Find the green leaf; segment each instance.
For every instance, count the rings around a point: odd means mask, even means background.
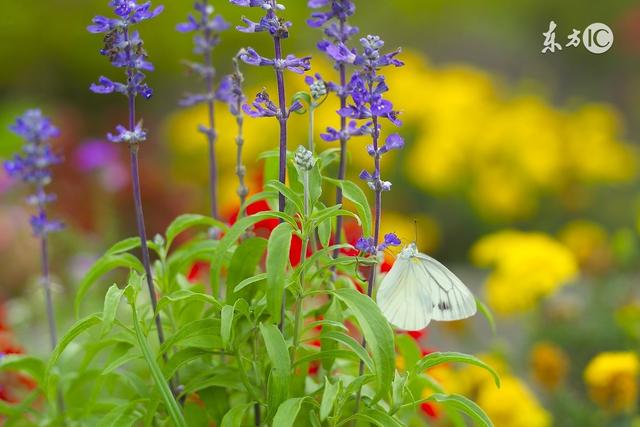
[[[278,407],[277,411],[273,420],[273,426],[284,427],[292,427],[296,425],[295,422],[298,415],[302,407],[305,402],[310,397],[299,397],[297,398],[292,398],[285,401]]]
[[[482,426],[487,427],[493,427],[493,423],[482,409],[476,403],[461,395],[453,394],[449,395],[447,394],[437,393],[424,400],[430,401],[434,401],[441,403],[450,408],[455,409],[467,415]]]
[[[269,391],[268,396],[269,409],[268,418],[273,417],[275,410],[287,399],[291,380],[291,362],[288,349],[283,336],[279,329],[274,324],[261,324],[260,328],[271,365],[271,371],[268,382],[268,387]]]
[[[332,228],[333,222],[331,218],[327,218],[327,219],[323,221],[318,224],[317,233],[318,233],[319,241],[322,247],[326,248],[329,244],[331,239],[332,233]]]
[[[324,221],[340,216],[345,216],[354,218],[360,226],[361,220],[357,215],[350,211],[343,209],[339,209],[335,207],[330,207],[320,211],[315,212],[312,217],[313,221],[316,226],[320,224]]]
[[[366,417],[371,417],[368,419],[375,419],[375,424],[381,427],[402,427],[405,425],[392,416],[383,411],[379,409],[373,408],[369,408],[363,411],[363,413]]]
[[[111,329],[113,325],[121,298],[123,294],[124,290],[119,288],[115,283],[108,290],[105,297],[104,301],[104,305],[102,319],[103,323],[101,333],[102,336],[105,336]]]
[[[217,227],[224,231],[227,228],[225,224],[211,217],[197,214],[183,214],[174,219],[168,227],[166,231],[166,247],[169,248],[176,236],[190,228],[198,226]]]
[[[344,333],[337,331],[329,331],[327,332],[323,331],[321,335],[321,339],[330,339],[342,344],[345,345],[359,357],[371,371],[374,371],[375,369],[373,361],[365,349],[352,337]]]
[[[246,404],[236,406],[227,412],[223,418],[221,423],[221,427],[242,427],[243,425],[242,421],[243,421],[246,411],[252,407],[255,403],[251,402]]]
[[[173,377],[176,371],[185,364],[195,359],[216,354],[213,351],[199,348],[188,347],[177,352],[172,355],[162,370],[164,377],[168,380]]]
[[[56,364],[62,353],[73,340],[88,329],[102,322],[101,314],[95,313],[75,322],[67,332],[62,337],[52,352],[50,356],[45,370],[44,377],[45,390],[49,390],[50,374],[51,370]]]
[[[287,267],[289,264],[289,256],[291,240],[293,229],[288,223],[280,223],[272,232],[269,239],[267,249],[266,267],[267,277],[267,305],[272,318],[275,323],[281,322],[281,311],[285,286]]]
[[[388,395],[393,381],[395,369],[395,353],[393,332],[377,305],[371,298],[352,289],[344,289],[335,290],[333,294],[349,308],[356,319],[366,340],[374,362],[377,381],[377,391],[374,398],[374,402]]]
[[[149,369],[153,380],[164,402],[173,424],[178,427],[188,427],[182,413],[180,406],[177,402],[172,393],[167,382],[150,349],[146,337],[142,331],[137,315],[135,303],[135,292],[130,292],[127,296],[132,309],[133,324],[139,346],[147,363]]]
[[[343,196],[355,204],[359,215],[362,221],[363,235],[366,236],[371,236],[372,219],[372,215],[370,206],[367,197],[360,187],[350,181],[344,180],[338,180],[325,177],[326,180],[341,188]]]
[[[435,352],[429,354],[420,360],[411,371],[413,375],[417,375],[430,368],[443,363],[463,363],[480,367],[488,371],[492,376],[497,387],[500,387],[500,379],[496,371],[484,362],[474,356],[457,352]]]
[[[495,336],[497,333],[496,327],[496,323],[493,315],[491,311],[483,302],[476,298],[476,300],[477,306],[479,310],[487,320],[488,322],[493,335]]]
[[[294,364],[295,366],[302,365],[309,362],[317,360],[333,360],[337,358],[345,359],[350,360],[359,360],[358,356],[351,351],[347,350],[337,349],[331,349],[327,350],[324,350],[301,357],[297,358]]]
[[[231,337],[232,329],[234,318],[234,307],[229,305],[225,305],[221,311],[221,321],[220,319],[221,327],[221,334],[222,344],[225,349],[229,351],[229,344]]]
[[[407,383],[408,379],[408,375],[406,373],[402,374],[395,370],[395,377],[392,386],[392,410],[394,410],[400,406],[404,401],[405,387]]]
[[[199,292],[195,292],[187,289],[181,289],[163,297],[159,301],[157,307],[157,314],[168,305],[179,302],[201,302],[209,304],[220,310],[222,306],[218,300],[210,295]]]
[[[244,239],[237,247],[229,264],[226,285],[226,300],[228,304],[233,304],[240,297],[245,295],[239,291],[244,287],[237,286],[246,279],[254,277],[258,266],[263,256],[267,246],[267,240],[259,237]]]
[[[11,354],[7,354],[0,358],[0,372],[20,372],[29,374],[36,382],[41,383],[44,377],[45,369],[44,361],[32,356]]]
[[[77,318],[79,315],[81,303],[89,289],[100,277],[117,268],[126,268],[134,270],[140,273],[144,271],[142,263],[134,256],[128,253],[122,253],[113,255],[105,255],[94,263],[80,283],[76,295],[74,303],[74,311]]]
[[[108,249],[105,253],[105,255],[116,255],[125,252],[127,252],[133,249],[140,247],[140,237],[130,237],[116,243]]]
[[[167,351],[172,347],[188,339],[201,338],[206,341],[210,341],[210,345],[206,345],[208,349],[216,349],[216,344],[221,344],[216,340],[219,339],[220,325],[220,320],[212,318],[205,318],[203,319],[196,320],[181,326],[176,332],[176,333],[168,338],[161,347],[161,354]]]
[[[117,406],[102,417],[96,427],[121,427],[130,426],[134,424],[136,420],[130,414],[140,404],[149,401],[141,399],[129,403]]]
[[[178,249],[172,252],[170,256],[168,257],[166,270],[169,277],[173,277],[189,268],[195,261],[208,261],[211,257],[218,245],[218,241],[209,239],[204,240],[193,240],[183,245]]]
[[[417,364],[422,357],[422,352],[417,342],[412,337],[407,334],[396,334],[396,344],[398,348],[399,352],[403,359],[405,369],[409,370],[410,369]]]
[[[266,280],[267,276],[267,273],[261,273],[254,276],[248,278],[242,281],[237,285],[235,286],[234,291],[234,292],[238,292],[247,287],[258,282]]]
[[[224,237],[220,240],[212,258],[210,272],[212,289],[217,296],[220,282],[221,272],[227,253],[240,236],[244,234],[255,224],[266,219],[270,219],[277,218],[291,224],[292,229],[298,225],[293,218],[288,215],[274,211],[256,213],[250,216],[241,218],[225,233]]]
[[[320,171],[320,166],[317,161],[313,168],[308,172],[309,184],[309,199],[311,207],[315,206],[322,194],[322,177]]]
[[[286,199],[293,203],[298,213],[304,212],[303,201],[303,197],[299,194],[294,191],[290,188],[280,182],[275,180],[271,180],[266,184],[265,189],[272,189],[284,195]]]
[[[320,411],[319,413],[321,421],[325,421],[332,412],[337,396],[339,395],[342,389],[342,383],[339,378],[334,384],[330,382],[329,378],[325,377],[325,384],[321,402],[320,407]]]

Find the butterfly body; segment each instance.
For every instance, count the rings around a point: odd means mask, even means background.
[[[393,266],[382,282],[378,291],[376,299],[381,310],[390,323],[401,329],[408,330],[417,330],[424,329],[432,320],[445,321],[459,320],[470,317],[476,313],[477,309],[475,298],[459,278],[438,261],[429,256],[419,252],[415,244],[411,243],[401,251]]]

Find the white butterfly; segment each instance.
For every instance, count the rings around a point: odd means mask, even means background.
[[[403,248],[391,269],[382,281],[377,294],[376,300],[382,312],[390,323],[403,330],[420,330],[425,328],[431,320],[446,321],[465,319],[475,314],[477,310],[475,298],[459,278],[438,261],[418,251],[414,242]]]

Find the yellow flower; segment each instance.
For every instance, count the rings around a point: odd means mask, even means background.
[[[612,255],[607,232],[598,224],[590,221],[582,220],[576,220],[569,223],[560,231],[559,236],[560,241],[568,247],[574,254],[583,270],[592,273],[600,273],[606,271],[612,264]]]
[[[516,377],[509,376],[501,378],[501,388],[486,386],[481,388],[477,397],[477,402],[479,406],[483,408],[496,427],[544,427],[551,426],[552,422],[552,417],[538,402],[532,392]]]
[[[640,366],[637,355],[632,352],[605,352],[599,354],[589,362],[584,372],[584,379],[588,389],[590,398],[604,410],[613,413],[631,412],[635,407],[638,394],[638,377]]]
[[[487,279],[485,292],[489,303],[498,313],[507,314],[525,311],[534,307],[541,298],[551,295],[559,288],[569,282],[577,272],[577,263],[573,254],[564,246],[547,235],[540,233],[530,233],[508,230],[484,237],[473,246],[471,254],[474,264],[484,267],[493,266],[494,270]]]
[[[555,390],[563,383],[566,377],[569,365],[569,359],[566,353],[558,346],[549,342],[540,342],[535,345],[531,352],[531,366],[534,378],[543,386],[548,390]]]
[[[592,103],[583,106],[568,117],[567,128],[567,137],[565,158],[570,169],[577,178],[585,182],[621,182],[630,180],[634,176],[637,165],[635,159],[635,151],[631,146],[620,141],[620,135],[622,128],[620,114],[609,105]]]

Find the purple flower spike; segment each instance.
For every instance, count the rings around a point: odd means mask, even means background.
[[[9,128],[11,131],[25,139],[27,142],[36,144],[59,136],[60,132],[55,126],[53,126],[50,120],[42,115],[41,111],[37,109],[33,109],[27,111],[24,115],[16,119],[16,123]]]
[[[114,67],[126,69],[126,83],[115,82],[105,77],[100,77],[97,83],[93,83],[90,87],[91,92],[99,94],[121,93],[128,97],[139,95],[147,99],[151,98],[153,92],[145,82],[146,76],[143,72],[154,71],[153,64],[148,61],[146,52],[143,47],[143,42],[138,32],[131,30],[131,26],[156,17],[163,11],[163,6],[159,6],[152,10],[150,1],[140,4],[135,0],[112,0],[110,5],[118,18],[109,18],[102,16],[93,17],[92,24],[86,28],[91,33],[106,33],[104,40],[104,47],[99,51],[102,55],[108,57]]]
[[[17,178],[34,186],[34,194],[27,197],[27,202],[38,207],[38,215],[31,222],[34,234],[40,237],[59,229],[58,222],[49,222],[46,217],[45,210],[45,205],[56,200],[55,194],[45,193],[45,186],[51,182],[52,177],[51,166],[61,163],[63,159],[54,153],[48,140],[59,136],[60,132],[49,119],[43,116],[40,110],[34,109],[27,111],[10,126],[10,130],[24,139],[25,143],[21,154],[16,154],[12,160],[5,161],[3,165],[5,170],[10,177]]]

